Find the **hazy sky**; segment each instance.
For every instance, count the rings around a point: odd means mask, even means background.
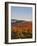
[[[21,7],[15,6],[11,6],[11,19],[15,19],[22,20],[28,19],[26,20],[32,20],[32,7]]]

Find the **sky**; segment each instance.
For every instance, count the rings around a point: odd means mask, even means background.
[[[11,19],[23,20],[32,20],[32,7],[21,7],[15,6],[11,6]]]

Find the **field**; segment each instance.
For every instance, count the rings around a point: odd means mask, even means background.
[[[18,20],[13,20],[15,19],[11,20],[11,39],[25,39],[32,38],[32,22],[30,21]]]

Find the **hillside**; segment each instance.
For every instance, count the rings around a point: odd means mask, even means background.
[[[20,20],[20,21],[13,22],[11,23],[12,29],[14,29],[15,32],[20,30],[21,28],[22,30],[25,29],[27,30],[28,28],[30,32],[32,28],[32,22],[30,21],[24,21]]]
[[[20,37],[20,35],[23,36],[22,31],[23,33],[30,33],[31,34],[32,33],[32,22],[31,21],[24,21],[24,20],[11,20],[11,30],[12,32],[15,32],[18,37]],[[19,34],[21,34],[19,35]]]

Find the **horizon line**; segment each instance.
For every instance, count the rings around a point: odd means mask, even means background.
[[[33,21],[30,19],[31,20],[27,19],[16,19],[14,20],[18,20],[29,21]]]

